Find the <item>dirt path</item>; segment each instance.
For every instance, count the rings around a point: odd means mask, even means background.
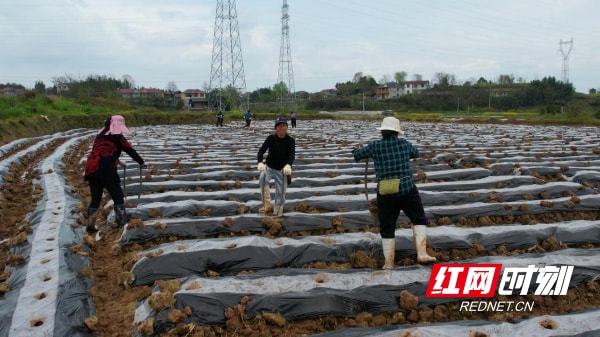
[[[4,283],[10,275],[5,269],[7,265],[20,265],[26,263],[27,257],[16,255],[11,255],[10,251],[12,247],[26,244],[28,240],[27,236],[32,233],[31,225],[27,219],[27,215],[36,209],[37,202],[43,198],[43,192],[39,184],[40,172],[36,167],[67,139],[58,139],[51,142],[44,148],[26,155],[17,163],[13,164],[3,179],[3,184],[0,191],[0,239],[0,284],[0,297],[10,288]]]
[[[137,253],[133,251],[122,252],[119,248],[118,240],[121,233],[114,230],[103,237],[101,241],[96,241],[91,237],[86,237],[85,242],[92,250],[90,257],[93,265],[89,274],[96,284],[90,290],[90,294],[93,298],[96,309],[96,315],[97,323],[92,325],[92,329],[95,335],[101,337],[123,337],[132,336],[134,311],[138,302],[150,295],[151,290],[148,286],[129,288],[130,276],[129,270],[134,262]],[[85,156],[92,140],[80,144],[74,148],[64,158],[65,165],[66,181],[82,200],[75,210],[82,215],[90,199],[88,184],[83,180],[82,174],[84,163],[80,163],[80,159]],[[107,213],[99,214],[96,223],[106,222]],[[103,200],[102,208],[108,200],[106,196]]]

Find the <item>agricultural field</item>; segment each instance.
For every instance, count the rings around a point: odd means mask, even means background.
[[[500,263],[514,267],[534,265],[575,265],[567,296],[496,297],[501,300],[533,300],[536,304],[532,312],[460,312],[458,299],[428,299],[424,295],[432,266],[416,264],[410,221],[401,213],[396,234],[396,269],[382,272],[383,259],[374,208],[366,201],[376,199],[373,164],[355,163],[350,152],[354,146],[378,138],[377,121],[300,121],[299,128],[289,131],[297,141],[293,180],[288,188],[284,218],[259,215],[261,204],[255,153],[273,127],[271,122],[259,122],[251,128],[189,125],[133,128],[130,140],[149,166],[142,170],[125,154],[120,158],[129,166],[124,176],[130,221],[123,231],[110,231],[107,225],[113,221],[112,203],[107,200],[97,222],[103,229],[97,237],[86,235],[82,217],[90,196],[82,177],[82,168],[95,131],[81,129],[42,137],[19,140],[0,147],[0,297],[0,337],[41,336],[444,336],[593,336],[600,333],[600,200],[600,128],[591,127],[406,123],[406,137],[417,146],[422,156],[412,164],[429,221],[430,254],[442,262]]]

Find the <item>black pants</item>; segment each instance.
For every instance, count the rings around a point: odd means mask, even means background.
[[[96,179],[90,177],[88,181],[90,189],[91,200],[89,208],[94,209],[98,209],[100,205],[102,197],[103,191],[105,188],[111,197],[115,205],[124,204],[124,197],[122,189],[119,182],[109,182]]]
[[[217,118],[217,122],[216,126],[219,127],[219,126],[222,127],[223,125],[223,118]]]
[[[292,128],[296,128],[297,122],[298,121],[294,118],[292,118],[291,121]]]
[[[378,213],[380,225],[380,233],[382,238],[390,239],[395,237],[395,233],[396,225],[400,210],[402,210],[414,225],[427,225],[428,223],[418,190],[415,186],[411,191],[403,195],[398,194],[384,195],[377,195],[377,199]]]
[[[246,121],[246,127],[250,127],[251,125],[251,121],[253,120],[249,119],[244,120]]]

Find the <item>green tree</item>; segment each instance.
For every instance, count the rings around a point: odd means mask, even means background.
[[[509,74],[500,74],[498,78],[498,83],[502,85],[506,85],[513,84],[515,79],[513,74],[507,75]]]
[[[43,81],[36,81],[36,82],[34,86],[34,91],[39,94],[45,94],[46,90],[46,87]]]
[[[590,90],[589,88],[589,94],[592,95],[597,93],[597,90],[595,88],[591,88]]]
[[[407,76],[407,73],[404,71],[399,71],[394,74],[394,78],[397,84],[399,85],[403,84],[406,80]]]

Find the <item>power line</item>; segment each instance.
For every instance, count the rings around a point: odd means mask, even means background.
[[[223,103],[222,96],[223,88],[230,87],[241,90],[246,89],[242,51],[237,15],[236,0],[217,0],[216,14],[215,19],[213,45],[211,71],[209,86],[209,93],[214,89],[218,89],[219,111],[223,111]],[[209,107],[211,102],[209,100]]]
[[[284,113],[287,105],[292,106],[295,102],[295,85],[290,42],[289,33],[289,7],[287,0],[283,0],[281,23],[282,24],[281,31],[281,39],[279,63],[278,76],[278,84],[281,86],[279,95],[280,107]],[[285,88],[280,84],[285,84],[286,88]]]
[[[561,78],[563,83],[569,83],[569,57],[573,49],[573,37],[568,41],[564,41],[561,39],[559,43],[559,50],[562,56],[562,69],[561,73],[562,77]]]

